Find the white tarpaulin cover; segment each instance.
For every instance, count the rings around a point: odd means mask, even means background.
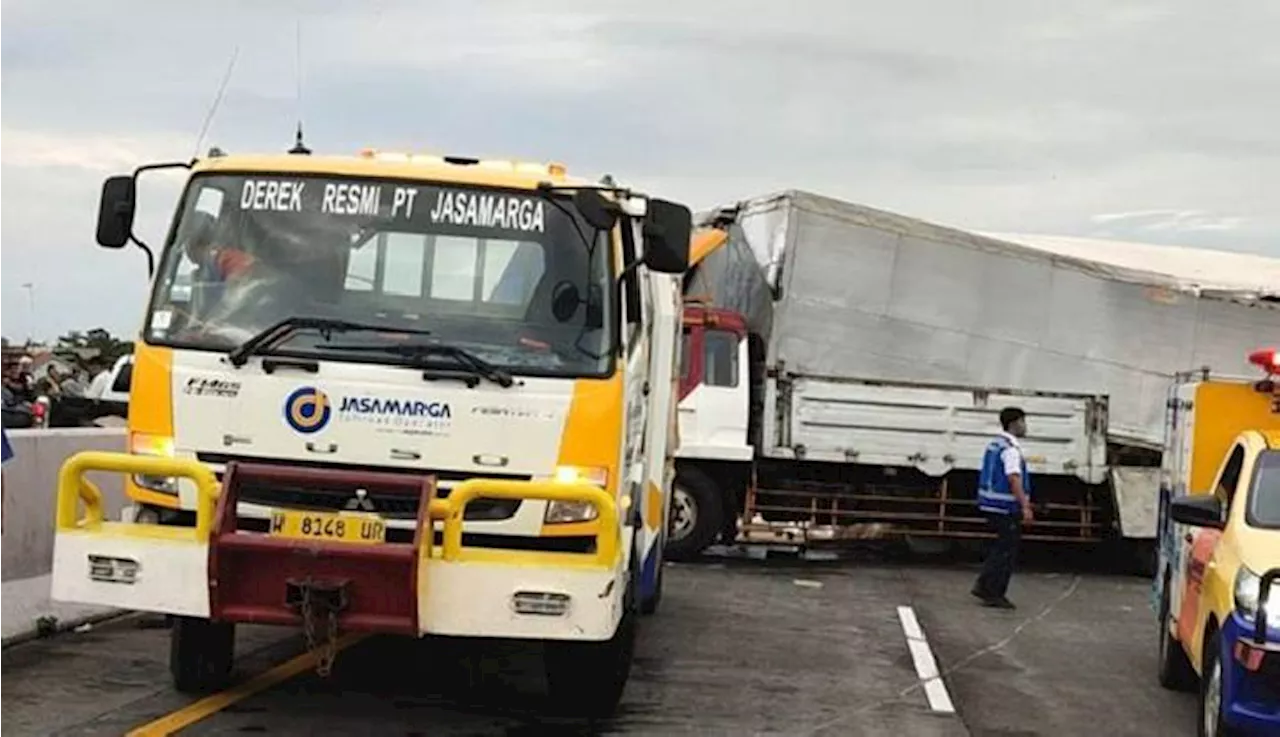
[[[803,192],[790,191],[743,202],[730,238],[746,244],[764,269],[775,297],[768,361],[799,373],[1109,395],[1111,437],[1156,445],[1162,443],[1164,404],[1172,373],[1208,365],[1221,373],[1251,375],[1247,352],[1280,341],[1280,305],[1258,296],[1280,294],[1280,260],[1182,249],[1072,243],[1073,239],[1019,236],[1022,244],[962,231]]]

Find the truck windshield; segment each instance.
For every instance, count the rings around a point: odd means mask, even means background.
[[[605,233],[594,236],[567,196],[554,202],[528,191],[358,178],[223,174],[194,176],[187,190],[163,254],[145,330],[148,342],[185,348],[226,351],[274,323],[294,316],[335,318],[383,329],[335,337],[303,329],[270,349],[274,354],[383,363],[413,363],[410,355],[378,351],[377,345],[424,339],[461,347],[491,364],[520,375],[599,376],[611,372],[613,255]],[[335,350],[364,341],[363,350]]]
[[[1280,528],[1280,451],[1269,450],[1261,453],[1257,461],[1247,517],[1247,521],[1254,527]]]

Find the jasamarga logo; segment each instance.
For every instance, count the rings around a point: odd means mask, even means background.
[[[447,402],[443,402],[364,396],[344,396],[337,411],[343,420],[366,422],[408,428],[440,428],[450,423],[452,415],[451,408]]]

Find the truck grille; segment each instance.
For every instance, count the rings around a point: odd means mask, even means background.
[[[365,496],[366,506],[357,505],[356,488],[321,488],[273,484],[269,486],[251,483],[240,487],[238,494],[239,501],[266,506],[319,511],[373,511],[388,519],[412,520],[418,517],[419,500],[409,495],[383,492],[370,492]],[[438,498],[447,498],[451,487],[471,477],[468,473],[417,468],[407,473],[403,469],[368,466],[353,466],[290,461],[287,465],[326,469],[388,473],[403,473],[408,476],[436,475]],[[466,506],[464,520],[499,521],[512,518],[520,507],[521,501],[477,498]],[[271,464],[269,460],[199,452],[196,459],[215,467],[219,482],[226,464],[238,460],[248,463]],[[529,480],[530,475],[489,475],[502,479]]]

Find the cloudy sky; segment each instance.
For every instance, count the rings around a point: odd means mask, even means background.
[[[148,280],[140,251],[104,252],[92,242],[100,179],[151,160],[187,159],[233,54],[233,74],[205,141],[233,152],[286,150],[301,108],[310,145],[319,152],[353,152],[362,147],[560,160],[592,178],[605,171],[698,208],[783,188],[801,188],[976,230],[1084,235],[1280,254],[1280,3],[1257,0],[1115,0],[827,1],[451,2],[436,0],[229,0],[208,4],[135,0],[5,0],[2,31],[2,328],[11,339],[100,326],[129,335],[139,328]],[[160,240],[177,185],[158,178],[144,186],[139,228],[147,240]],[[303,91],[299,105],[295,39],[301,18]]]

